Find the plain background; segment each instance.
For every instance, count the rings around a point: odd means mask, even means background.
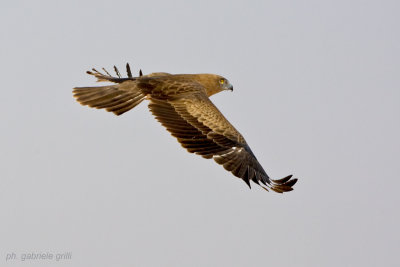
[[[400,266],[399,202],[400,98],[400,25],[398,1],[145,1],[99,1],[3,1],[0,7],[1,138],[0,239],[0,266]],[[253,184],[252,190],[214,162],[186,152],[150,114],[145,103],[120,117],[104,111],[81,106],[72,97],[73,86],[95,86],[95,80],[84,72],[92,67],[111,69],[115,63],[122,71],[126,62],[130,62],[135,74],[141,68],[145,74],[158,71],[174,73],[216,73],[227,77],[236,90],[217,95],[211,99],[244,136],[269,175],[276,179],[293,173],[299,180],[294,191],[287,194],[268,193]],[[72,252],[72,259],[57,262],[53,260],[6,261],[6,254]]]

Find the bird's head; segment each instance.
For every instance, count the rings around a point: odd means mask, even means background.
[[[221,91],[225,90],[228,90],[233,91],[233,87],[227,79],[221,76],[218,77],[218,81],[219,87],[223,90]]]
[[[201,74],[196,76],[196,80],[200,83],[205,87],[207,91],[207,95],[210,96],[225,90],[233,91],[233,87],[227,79],[219,75],[211,74]]]

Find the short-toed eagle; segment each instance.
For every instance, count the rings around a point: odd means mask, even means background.
[[[178,141],[188,151],[208,159],[212,158],[235,176],[241,178],[250,186],[250,180],[267,190],[271,189],[276,192],[281,193],[291,191],[293,185],[298,181],[290,175],[284,178],[276,180],[270,179],[260,164],[243,137],[222,114],[208,97],[225,90],[233,90],[232,86],[227,79],[221,76],[212,74],[180,74],[154,73],[143,76],[141,70],[138,77],[133,77],[128,63],[127,67],[127,78],[122,78],[118,69],[114,67],[117,77],[113,77],[104,69],[104,74],[95,69],[86,72],[96,77],[100,81],[112,82],[112,85],[97,87],[77,87],[73,89],[74,96],[80,104],[100,109],[104,109],[117,115],[125,113],[145,100],[149,101],[149,109],[156,118]]]

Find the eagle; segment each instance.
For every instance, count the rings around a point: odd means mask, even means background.
[[[250,180],[267,191],[272,190],[278,193],[291,191],[297,180],[290,175],[281,179],[271,179],[267,174],[248,145],[244,138],[224,116],[208,97],[223,91],[233,91],[233,87],[227,79],[219,75],[211,74],[172,74],[161,72],[144,75],[140,69],[138,77],[133,77],[129,63],[126,67],[127,77],[122,77],[118,69],[114,66],[116,76],[112,76],[107,70],[103,68],[103,73],[94,68],[86,73],[95,76],[98,82],[111,82],[111,85],[92,87],[73,87],[73,95],[80,104],[99,109],[104,109],[118,116],[130,110],[145,100],[149,101],[148,108],[155,117],[188,152],[197,154],[207,159],[212,159],[234,175],[243,180],[251,189]]]

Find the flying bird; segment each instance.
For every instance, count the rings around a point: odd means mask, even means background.
[[[103,68],[104,74],[94,69],[86,72],[96,77],[98,82],[112,82],[112,85],[93,87],[77,87],[73,89],[74,96],[79,103],[99,109],[104,109],[115,114],[120,115],[130,110],[145,100],[149,101],[148,107],[157,120],[171,133],[186,150],[208,159],[213,159],[236,177],[243,179],[250,188],[250,180],[266,190],[270,189],[276,192],[281,193],[293,190],[293,185],[298,181],[290,175],[284,178],[275,180],[271,179],[264,170],[243,137],[230,123],[210,100],[210,96],[223,91],[233,91],[233,87],[226,78],[213,74],[172,74],[161,72],[144,75],[140,69],[139,77],[133,77],[129,64],[126,64],[127,77],[123,79],[118,69],[114,66],[117,77],[113,76]]]

